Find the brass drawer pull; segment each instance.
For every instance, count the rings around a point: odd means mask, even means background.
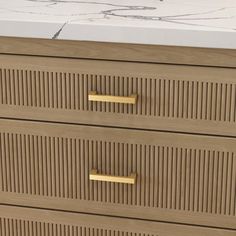
[[[135,184],[136,180],[136,175],[135,173],[131,173],[130,176],[126,177],[120,176],[116,176],[108,175],[98,174],[98,171],[95,169],[94,169],[90,171],[89,179],[91,180],[100,181],[111,182],[118,183]]]
[[[98,92],[94,91],[90,91],[88,96],[88,100],[91,101],[108,102],[120,103],[127,104],[136,104],[137,99],[137,95],[136,94],[132,94],[129,96],[121,96],[105,95],[101,95],[96,93]]]

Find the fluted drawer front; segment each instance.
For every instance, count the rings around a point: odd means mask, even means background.
[[[235,227],[236,213],[236,139],[186,135],[104,128],[43,123],[0,120],[0,202],[7,203],[45,207],[97,213],[118,215],[142,218],[163,220],[229,227]],[[128,176],[132,173],[138,174],[135,184],[126,184],[89,180],[89,174],[94,168],[102,175]]]
[[[131,236],[186,236],[190,235],[197,236],[235,236],[236,231],[210,228],[189,226],[173,224],[162,223],[140,220],[127,219],[121,218],[100,216],[88,215],[74,213],[54,211],[17,207],[1,206],[0,204],[0,236],[31,236],[35,235],[40,236],[118,236],[122,235]]]
[[[207,133],[236,135],[236,69],[164,65],[139,63],[117,62],[86,60],[32,57],[0,55],[0,115],[6,117],[12,117],[85,123],[134,127]],[[109,95],[121,97],[137,94],[137,104],[126,104],[109,102],[89,101],[88,97],[91,90],[100,95]]]

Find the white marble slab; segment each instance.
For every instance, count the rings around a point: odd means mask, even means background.
[[[0,0],[0,36],[12,36],[37,38],[78,40],[109,42],[131,43],[184,46],[236,49],[236,0],[80,0]]]

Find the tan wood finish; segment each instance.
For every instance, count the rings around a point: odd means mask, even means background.
[[[0,202],[5,203],[76,211],[166,221],[230,228],[236,229],[235,221],[236,217],[236,139],[192,135],[174,134],[146,131],[142,131],[56,124],[5,120],[0,120]],[[89,174],[91,169],[98,169],[102,173],[110,175],[127,176],[133,172],[137,173],[137,179],[135,185],[89,181]]]
[[[5,118],[0,120],[0,236],[137,236],[236,236],[236,50],[213,49],[125,44],[0,37],[0,117]],[[208,135],[196,135],[151,131],[158,130],[192,133],[199,133]],[[208,136],[214,133],[222,137]],[[107,126],[102,128],[87,125]],[[146,131],[134,130],[138,128],[145,129]],[[7,120],[13,118],[19,120]],[[47,121],[63,123],[51,123]]]
[[[139,220],[117,218],[113,217],[97,216],[82,214],[77,214],[66,212],[60,212],[45,210],[33,209],[17,207],[8,207],[0,205],[0,236],[24,236],[28,235],[67,236],[81,236],[85,235],[90,236],[105,235],[109,236],[120,235],[125,235],[130,236],[134,235],[145,236],[190,236],[188,235],[197,236],[236,236],[236,231],[202,227],[187,226],[181,225],[162,223]]]
[[[30,55],[37,55],[55,57],[66,57],[110,60],[133,61],[158,63],[200,65],[211,66],[232,67],[236,67],[236,50],[222,49],[197,48],[187,47],[164,46],[133,44],[105,43],[80,41],[55,40],[35,39],[22,38],[0,37],[0,53]]]
[[[113,126],[187,132],[236,136],[236,69],[167,65],[142,63],[115,62],[105,61],[51,58],[22,56],[0,55],[0,116],[8,118],[49,120],[54,121]],[[137,94],[138,98],[136,105],[98,102],[92,102],[88,99],[89,91],[96,91],[100,94],[115,96],[130,96],[130,94]]]

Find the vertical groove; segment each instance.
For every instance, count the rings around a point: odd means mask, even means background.
[[[212,81],[208,81],[174,80],[159,78],[134,77],[96,74],[70,73],[42,71],[0,68],[0,105],[7,105],[22,106],[38,108],[50,108],[67,110],[94,111],[92,112],[118,113],[157,117],[167,117],[179,119],[201,120],[234,123],[236,122],[236,85],[233,83],[223,83]],[[89,90],[95,90],[101,94],[108,94],[122,96],[128,96],[133,93],[138,93],[138,104],[134,106],[122,104],[107,104],[96,102],[88,102],[87,98]]]

